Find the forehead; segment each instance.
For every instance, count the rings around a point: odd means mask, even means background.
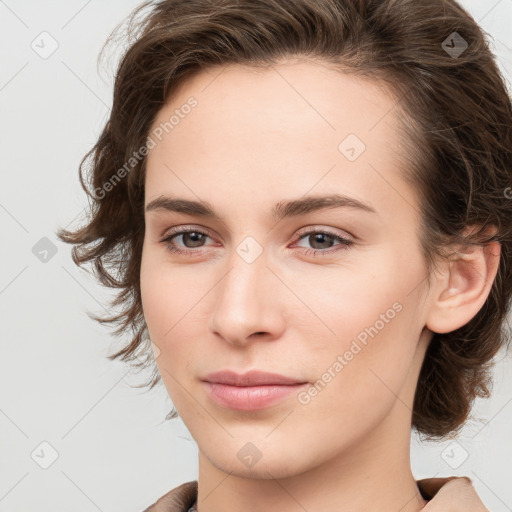
[[[197,100],[199,108],[194,108],[188,117],[198,118],[200,111],[202,125],[206,117],[214,115],[220,126],[226,128],[230,125],[236,134],[241,124],[249,130],[256,127],[265,133],[278,131],[284,135],[290,121],[301,120],[299,124],[294,126],[293,134],[297,135],[301,128],[312,137],[317,132],[331,131],[339,136],[347,129],[357,132],[362,139],[368,139],[372,131],[382,124],[389,130],[397,127],[395,115],[399,114],[396,98],[387,84],[352,74],[343,68],[334,69],[332,64],[304,59],[294,59],[261,68],[235,64],[214,67],[199,71],[191,77],[181,81],[155,119],[154,126],[165,122],[176,109],[180,110],[192,96]],[[178,122],[171,130],[175,133],[180,131]]]
[[[300,196],[310,191],[316,193],[352,191],[352,196],[396,201],[396,193],[408,193],[399,173],[400,124],[396,98],[380,84],[339,71],[320,63],[302,60],[282,63],[262,69],[239,65],[231,65],[204,70],[182,82],[155,118],[151,132],[167,125],[155,147],[148,155],[146,188],[149,200],[165,187],[203,198],[233,194],[244,196],[249,202],[263,200],[274,193],[276,201],[287,196]]]

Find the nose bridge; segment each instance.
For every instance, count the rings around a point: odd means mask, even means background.
[[[233,247],[228,263],[230,270],[227,280],[226,286],[233,290],[235,294],[242,293],[243,295],[247,294],[248,289],[257,290],[257,281],[265,277],[262,275],[269,271],[267,267],[268,261],[268,250],[264,250],[263,241],[259,241],[252,235],[247,234]]]
[[[232,343],[244,343],[250,335],[256,332],[270,333],[276,327],[273,323],[277,312],[275,308],[275,284],[270,283],[269,279],[276,279],[272,272],[267,267],[268,261],[267,254],[259,243],[252,237],[248,236],[235,247],[227,263],[227,272],[218,287],[212,322],[213,330]]]

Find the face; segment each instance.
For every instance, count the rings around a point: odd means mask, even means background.
[[[377,84],[334,71],[318,63],[304,61],[284,62],[266,71],[235,65],[203,72],[183,83],[155,119],[152,134],[174,115],[172,125],[148,155],[145,186],[146,226],[141,269],[141,284],[144,313],[152,343],[160,350],[157,362],[162,379],[179,414],[196,441],[202,455],[221,471],[258,478],[286,477],[355,452],[373,453],[400,431],[409,440],[412,399],[422,356],[427,297],[425,266],[420,254],[418,198],[401,177],[396,100]],[[241,374],[254,370],[281,374],[300,384],[243,388],[203,382],[209,374],[225,369]],[[206,203],[215,215],[207,215],[186,203],[172,199]],[[336,194],[338,201],[312,201]]]

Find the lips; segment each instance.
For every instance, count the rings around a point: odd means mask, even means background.
[[[244,374],[238,374],[229,370],[211,373],[202,379],[207,393],[214,402],[224,408],[247,411],[265,409],[286,399],[299,392],[306,386],[307,382],[277,374],[253,370]]]
[[[224,384],[234,386],[254,386],[277,385],[295,385],[304,383],[307,381],[287,377],[279,374],[266,372],[255,370],[250,371],[244,374],[238,374],[229,370],[222,370],[224,371],[215,372],[208,375],[204,378],[202,380],[206,382]]]

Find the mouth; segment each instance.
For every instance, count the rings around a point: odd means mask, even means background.
[[[295,394],[308,385],[306,381],[272,373],[254,370],[241,375],[229,370],[209,374],[202,380],[207,392],[211,399],[219,405],[226,408],[246,411],[263,409],[275,404]]]

